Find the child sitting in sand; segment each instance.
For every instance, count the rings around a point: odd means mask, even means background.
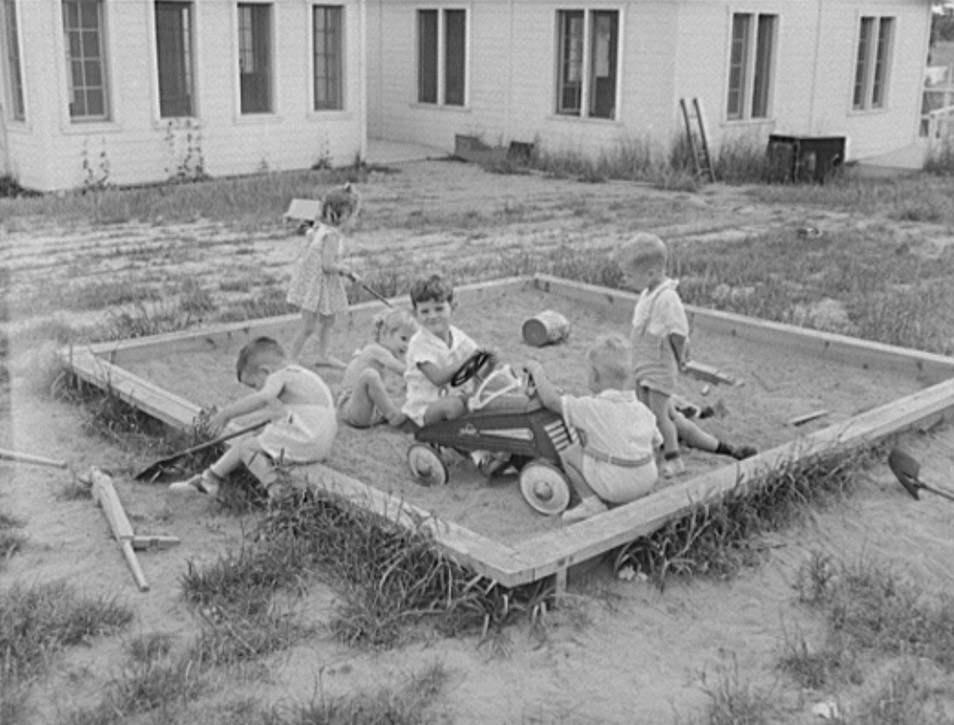
[[[202,473],[169,486],[172,491],[194,491],[215,496],[230,473],[242,464],[248,465],[255,456],[264,455],[274,465],[289,463],[308,463],[323,461],[330,453],[337,430],[337,422],[331,394],[327,385],[317,374],[289,361],[279,343],[269,337],[260,337],[241,348],[236,367],[238,381],[257,391],[213,413],[208,426],[213,433],[220,431],[231,420],[274,405],[280,410],[258,434],[242,439]],[[274,494],[272,488],[273,480],[264,483],[271,498]]]
[[[637,395],[653,412],[663,439],[663,454],[662,473],[666,478],[682,474],[686,468],[679,451],[679,439],[696,448],[741,459],[753,456],[758,452],[751,446],[736,447],[717,439],[677,412],[673,401],[677,376],[687,360],[689,327],[684,307],[676,289],[679,282],[666,276],[668,249],[659,236],[640,232],[621,248],[618,255],[619,266],[627,283],[640,294],[632,318],[631,339],[635,364],[635,379]]]
[[[406,369],[404,360],[410,339],[418,329],[418,324],[406,310],[392,309],[377,316],[374,322],[374,340],[356,352],[346,368],[342,382],[342,388],[337,397],[336,404],[340,420],[350,426],[358,428],[366,428],[384,422],[396,427],[401,425],[407,418],[391,398],[384,384],[384,377],[387,370],[403,375]]]
[[[563,467],[581,500],[580,504],[564,513],[562,519],[568,522],[578,521],[607,510],[608,506],[628,503],[649,493],[659,477],[653,450],[663,442],[653,414],[637,397],[632,382],[632,352],[630,344],[620,335],[609,335],[598,339],[586,354],[589,396],[577,397],[561,394],[549,379],[540,362],[529,362],[526,368],[536,388],[536,394],[545,407],[562,415],[568,427],[576,432],[580,440],[560,452]]]

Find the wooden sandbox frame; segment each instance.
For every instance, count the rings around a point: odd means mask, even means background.
[[[800,352],[866,369],[885,369],[916,378],[928,387],[740,462],[735,462],[686,480],[594,518],[539,534],[513,545],[499,543],[452,522],[438,520],[428,512],[365,483],[324,466],[309,466],[309,476],[299,476],[302,485],[326,489],[403,526],[429,528],[437,544],[459,563],[505,587],[514,587],[552,577],[557,593],[564,591],[569,569],[656,530],[705,503],[712,502],[780,462],[807,457],[834,446],[867,443],[915,426],[927,427],[954,413],[954,358],[695,307],[686,306],[693,328],[777,347],[798,348]],[[67,366],[81,379],[108,390],[136,408],[180,430],[190,429],[201,407],[123,369],[123,364],[160,351],[162,355],[206,349],[223,341],[241,344],[261,335],[286,336],[300,318],[297,314],[219,325],[209,328],[61,350],[60,355]],[[637,295],[539,274],[462,286],[454,294],[466,305],[484,304],[507,291],[529,287],[598,309],[622,315],[631,312]],[[381,308],[375,301],[351,306],[348,315],[350,324],[365,322]],[[253,473],[261,479],[264,471],[253,466]]]

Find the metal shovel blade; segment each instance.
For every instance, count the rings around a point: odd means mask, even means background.
[[[919,493],[923,489],[954,501],[954,496],[938,489],[931,487],[919,480],[920,464],[909,454],[899,448],[895,448],[889,453],[888,462],[890,468],[900,483],[913,498],[919,499]]]

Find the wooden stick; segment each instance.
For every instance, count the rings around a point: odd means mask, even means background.
[[[799,426],[822,417],[828,415],[829,411],[825,409],[821,409],[809,413],[794,417],[788,421],[788,424],[792,426]]]
[[[714,366],[694,361],[689,361],[685,363],[684,369],[686,373],[706,382],[717,384],[724,384],[734,386],[741,385],[741,380],[734,376],[722,372]]]
[[[174,536],[160,535],[134,535],[131,540],[132,548],[137,551],[152,549],[158,549],[162,550],[170,548],[180,543],[180,539]]]
[[[94,502],[101,507],[109,523],[115,539],[120,543],[124,557],[141,592],[148,591],[149,587],[138,561],[133,546],[135,534],[113,485],[111,477],[94,467],[89,474],[92,482],[92,495]]]
[[[56,460],[0,448],[0,460],[4,459],[32,464],[66,469],[68,465],[67,461]]]

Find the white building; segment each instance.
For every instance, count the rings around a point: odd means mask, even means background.
[[[931,0],[635,0],[614,2],[531,0],[429,0],[344,0],[334,5],[314,0],[0,0],[2,32],[0,168],[28,188],[51,190],[98,183],[131,184],[206,173],[215,176],[348,163],[366,154],[367,137],[453,149],[456,134],[479,136],[487,143],[538,142],[544,149],[594,152],[626,140],[667,146],[683,131],[679,99],[699,97],[706,111],[708,133],[713,145],[739,137],[763,144],[769,134],[846,137],[848,160],[877,156],[916,143],[931,19]]]

